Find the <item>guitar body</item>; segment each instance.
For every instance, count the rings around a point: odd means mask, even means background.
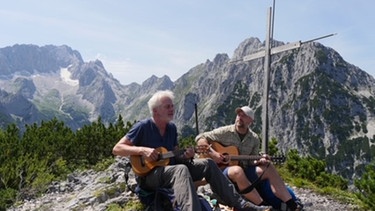
[[[130,161],[132,165],[132,169],[135,174],[139,176],[144,176],[148,174],[152,169],[158,166],[165,166],[169,164],[170,158],[177,156],[182,156],[185,151],[186,150],[167,151],[167,149],[163,147],[159,147],[155,149],[159,152],[159,154],[158,159],[155,161],[151,161],[140,155],[131,155],[130,157]],[[195,152],[201,153],[203,154],[207,153],[207,147],[197,147],[199,148],[194,148]]]
[[[235,146],[223,146],[221,143],[213,141],[215,142],[211,142],[211,147],[222,155],[224,156],[224,160],[221,162],[217,164],[221,169],[226,167],[229,166],[235,165],[239,165],[239,161],[244,160],[249,161],[253,161],[258,160],[262,158],[262,156],[258,155],[239,155],[239,151],[237,147]],[[269,158],[271,159],[271,161],[275,163],[282,163],[286,160],[285,156],[273,156]]]
[[[150,171],[157,166],[165,166],[169,164],[169,158],[162,158],[156,161],[151,161],[144,158],[143,156],[139,155],[133,155],[131,156],[130,157],[130,161],[132,165],[132,169],[136,175],[140,176],[144,176],[148,174],[149,172]],[[164,147],[160,147],[156,149],[161,155],[167,153],[168,151]]]
[[[212,143],[211,147],[216,151],[220,153],[225,156],[232,155],[238,155],[239,153],[239,151],[237,147],[235,146],[223,146],[221,143],[217,142],[212,142],[211,145]],[[226,162],[218,163],[219,168],[222,168],[227,166],[238,165],[240,161],[231,159]]]

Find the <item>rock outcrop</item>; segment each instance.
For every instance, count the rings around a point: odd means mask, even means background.
[[[10,211],[34,211],[39,210],[60,211],[65,210],[78,211],[105,211],[112,204],[117,204],[121,206],[125,205],[130,201],[137,200],[136,195],[126,188],[124,173],[125,169],[126,163],[130,161],[126,158],[117,157],[115,163],[104,171],[98,172],[91,170],[73,173],[68,176],[67,180],[55,182],[49,186],[47,193],[38,198],[31,197],[23,201],[18,205],[7,210]],[[292,188],[304,204],[305,211],[330,210],[345,211],[355,210],[355,206],[339,202],[331,197],[319,195],[309,190],[296,188]],[[214,195],[210,189],[209,184],[198,188],[198,193],[208,198],[214,199]],[[132,189],[136,184],[134,174],[130,170],[129,179],[129,184]],[[222,210],[232,210],[228,207],[221,205]]]

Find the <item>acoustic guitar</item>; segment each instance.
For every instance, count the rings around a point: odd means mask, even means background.
[[[185,151],[185,149],[178,150],[174,151],[168,151],[166,148],[162,147],[155,148],[159,153],[158,157],[156,161],[152,161],[147,159],[143,156],[139,155],[132,155],[130,156],[130,160],[132,167],[133,172],[137,175],[140,176],[144,176],[148,174],[152,169],[158,166],[165,166],[169,164],[170,160],[169,158],[181,156]],[[202,153],[207,152],[208,148],[204,146],[200,146],[195,148],[194,147],[195,152]]]
[[[217,164],[221,168],[223,168],[228,166],[237,165],[239,164],[239,161],[244,160],[253,161],[261,159],[263,157],[260,155],[239,155],[239,151],[237,147],[235,146],[225,146],[218,142],[215,141],[211,143],[211,147],[216,151],[223,155],[224,157],[223,161]],[[272,162],[277,163],[281,163],[285,162],[286,158],[285,156],[271,156],[270,158]]]

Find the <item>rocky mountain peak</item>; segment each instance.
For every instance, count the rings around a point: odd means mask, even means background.
[[[232,59],[235,60],[242,58],[247,55],[249,55],[262,49],[264,49],[264,45],[259,39],[254,37],[250,37],[241,42],[234,52],[233,57]]]
[[[55,46],[49,45],[41,47],[34,45],[21,45],[17,44],[13,46],[0,49],[0,69],[2,77],[10,77],[15,74],[18,74],[28,76],[39,73],[48,73],[57,72],[62,67],[66,67],[74,63],[82,63],[83,61],[81,56],[78,52],[73,50],[69,47],[64,45],[62,46]]]
[[[249,105],[255,112],[255,122],[252,129],[260,135],[262,129],[262,110],[264,79],[264,62],[261,58],[246,62],[241,61],[229,62],[263,49],[264,45],[259,39],[252,37],[241,42],[234,52],[233,58],[229,58],[227,54],[217,54],[213,61],[208,60],[194,67],[173,83],[167,75],[160,78],[153,75],[141,84],[122,85],[107,72],[100,60],[84,62],[78,52],[66,46],[51,46],[17,45],[0,49],[0,114],[5,117],[3,126],[13,122],[19,122],[20,128],[24,125],[51,119],[57,116],[73,129],[77,129],[100,116],[104,123],[113,123],[120,114],[125,121],[133,122],[149,116],[147,101],[155,91],[169,89],[176,94],[176,105],[175,122],[180,133],[185,136],[194,135],[196,130],[195,105],[197,106],[199,132],[234,123],[235,116],[234,109],[242,105]],[[295,148],[302,154],[311,155],[325,159],[330,170],[351,179],[355,175],[360,175],[363,168],[373,155],[375,115],[375,83],[374,78],[354,65],[348,63],[335,51],[316,42],[302,44],[300,48],[273,55],[271,59],[269,103],[269,136],[278,140],[278,147],[282,153]],[[274,46],[284,44],[278,41],[273,41]],[[353,148],[353,143],[362,143]],[[345,158],[345,163],[339,162]]]
[[[151,76],[151,77],[145,80],[142,84],[142,89],[149,90],[163,90],[170,89],[173,85],[173,83],[168,76],[164,75],[163,77],[159,78],[154,75]]]

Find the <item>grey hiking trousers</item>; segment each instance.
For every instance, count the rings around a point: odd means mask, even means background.
[[[244,201],[242,197],[236,190],[233,184],[221,171],[212,159],[200,158],[202,159],[194,159],[193,162],[188,162],[183,164],[169,165],[155,168],[147,175],[139,179],[140,187],[146,190],[155,190],[160,187],[165,188],[171,188],[174,190],[175,200],[176,204],[184,211],[194,211],[201,210],[201,206],[199,200],[194,184],[194,181],[198,181],[204,178],[210,184],[212,191],[220,197],[228,206],[240,208]]]

